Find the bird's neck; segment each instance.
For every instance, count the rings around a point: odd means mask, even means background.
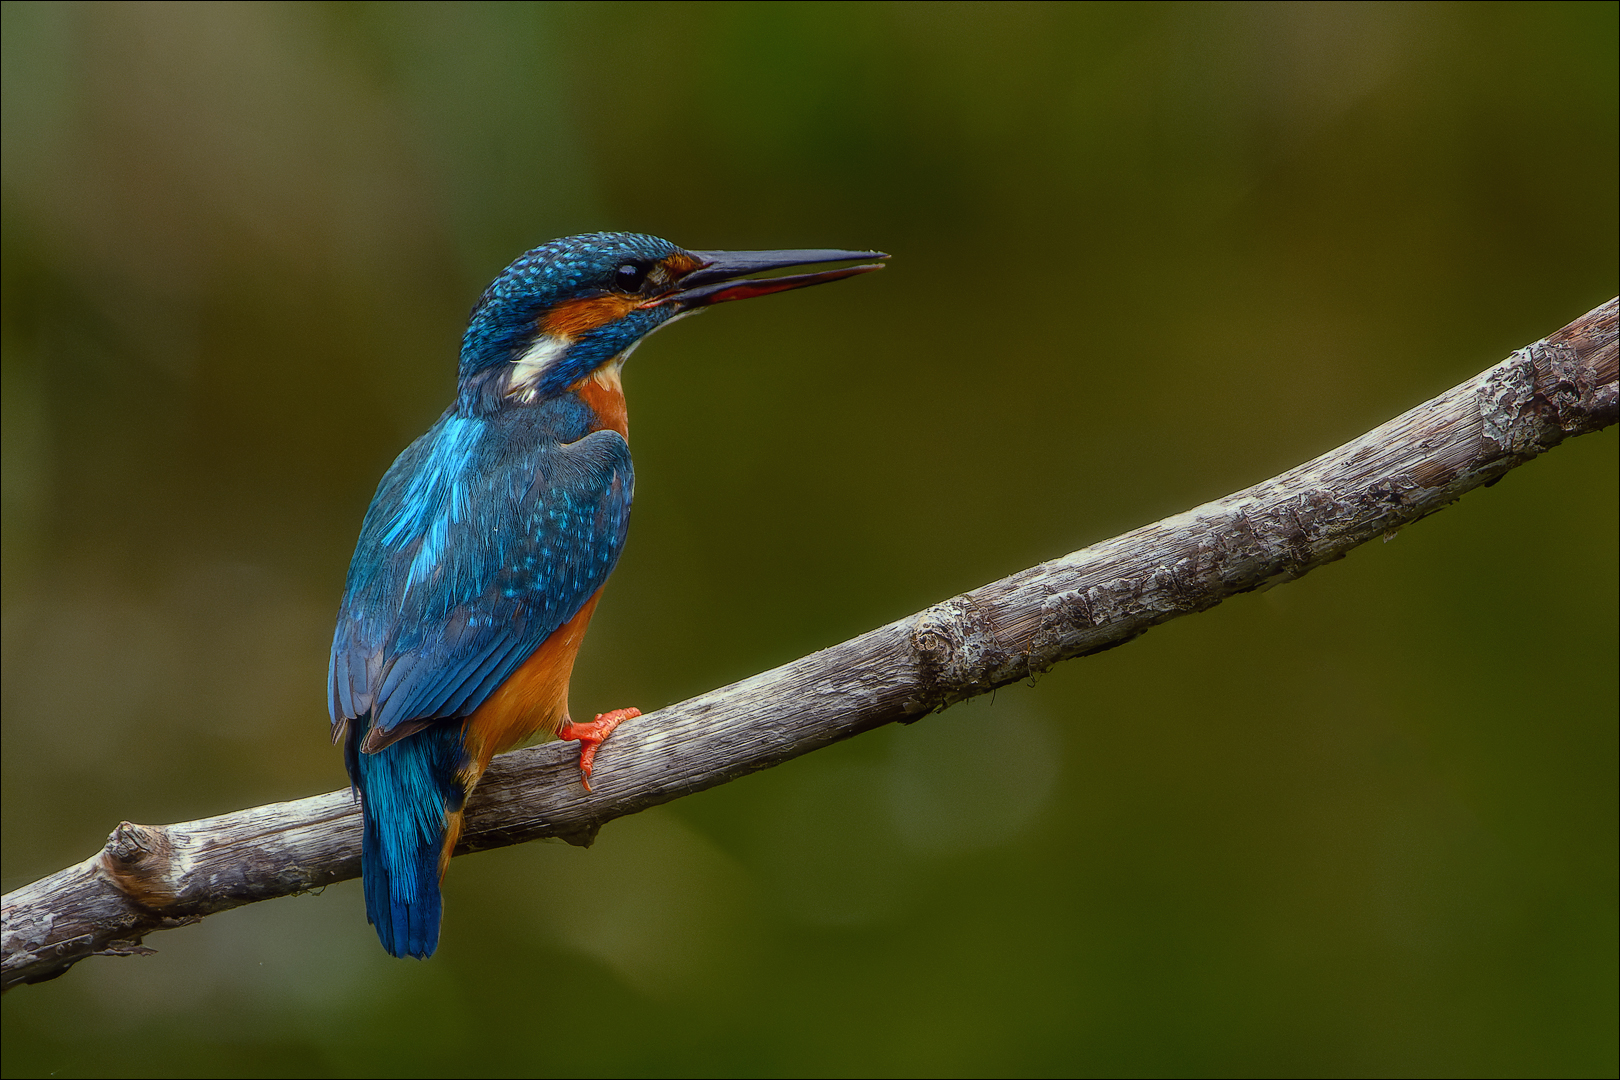
[[[594,372],[570,386],[567,391],[573,394],[595,414],[596,420],[591,430],[613,430],[628,440],[627,408],[622,386],[619,363],[614,361],[603,365]]]
[[[498,423],[515,423],[521,426],[537,423],[568,441],[597,430],[613,430],[628,440],[627,410],[620,377],[622,355],[556,393],[533,400],[522,400],[510,392],[505,369],[493,368],[460,382],[457,405],[452,406],[451,412],[469,418],[475,417]]]

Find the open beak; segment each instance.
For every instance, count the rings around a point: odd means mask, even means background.
[[[889,258],[883,252],[805,249],[768,251],[690,251],[700,265],[679,279],[676,289],[649,302],[646,306],[669,304],[687,310],[728,301],[756,297],[837,280],[881,269],[884,264],[875,262],[809,273],[752,279],[748,275],[810,264]]]

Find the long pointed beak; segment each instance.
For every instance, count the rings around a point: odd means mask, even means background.
[[[885,252],[806,249],[769,251],[695,251],[690,253],[701,265],[680,278],[675,290],[651,301],[646,306],[670,304],[686,310],[728,301],[756,297],[837,280],[881,269],[884,264],[877,262],[809,273],[765,278],[748,278],[747,275],[809,264],[889,258]]]

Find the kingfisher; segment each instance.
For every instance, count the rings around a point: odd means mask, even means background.
[[[494,756],[541,734],[581,742],[580,773],[588,791],[597,747],[637,709],[615,709],[581,725],[569,718],[568,689],[575,659],[605,582],[618,562],[627,534],[634,482],[621,368],[640,341],[662,326],[716,304],[833,281],[882,268],[882,252],[838,250],[688,251],[655,236],[622,232],[585,234],[551,241],[522,255],[497,277],[474,306],[460,349],[456,399],[427,433],[411,444],[385,473],[366,512],[339,610],[329,666],[329,712],[363,816],[362,873],[367,916],[390,955],[426,958],[436,950],[441,924],[441,881],[461,832],[466,801]],[[772,277],[749,276],[809,265],[851,262],[859,265]]]

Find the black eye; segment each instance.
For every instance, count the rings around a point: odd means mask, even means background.
[[[635,292],[640,290],[648,274],[650,267],[644,264],[627,262],[616,268],[614,279],[616,288],[626,292]]]

